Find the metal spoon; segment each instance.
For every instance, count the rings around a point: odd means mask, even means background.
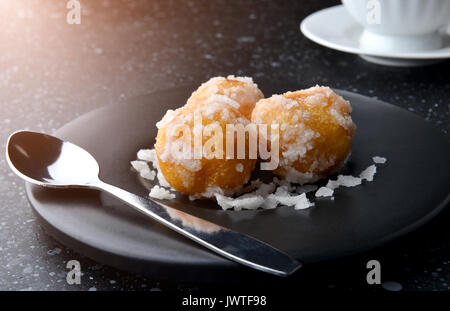
[[[300,268],[301,264],[286,254],[267,244],[251,237],[228,229],[162,204],[133,194],[115,186],[102,182],[98,177],[99,167],[94,157],[85,150],[71,143],[49,135],[28,131],[19,131],[10,136],[7,143],[6,158],[12,170],[19,176],[28,182],[47,187],[66,188],[74,187],[81,188],[93,188],[105,191],[120,199],[137,210],[196,242],[225,257],[234,261],[258,270],[277,275],[288,276]]]

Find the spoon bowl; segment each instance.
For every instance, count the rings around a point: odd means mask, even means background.
[[[27,181],[38,185],[52,187],[85,187],[98,180],[99,166],[94,157],[87,151],[69,142],[66,142],[54,136],[28,131],[20,131],[12,134],[9,138],[7,144],[7,161],[13,171]]]
[[[6,158],[11,169],[18,175],[29,182],[43,186],[52,187],[80,187],[93,188],[107,192],[113,195],[138,211],[198,243],[227,258],[252,268],[279,276],[288,276],[301,267],[301,263],[275,248],[261,241],[170,207],[161,202],[156,202],[136,195],[118,187],[105,183],[98,178],[99,166],[96,160],[85,150],[73,144],[52,136],[40,133],[28,131],[20,131],[14,133],[9,137],[6,148]]]

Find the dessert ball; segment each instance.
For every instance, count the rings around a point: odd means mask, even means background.
[[[349,155],[354,134],[355,126],[350,116],[351,110],[350,103],[327,87],[316,86],[308,89],[277,95],[258,101],[253,111],[251,121],[257,124],[278,124],[279,137],[279,165],[273,172],[289,181],[302,184],[316,181],[340,169]]]
[[[198,198],[205,198],[212,197],[216,193],[227,195],[231,195],[240,190],[243,185],[247,183],[255,166],[256,159],[249,159],[247,151],[243,159],[238,159],[236,149],[237,138],[234,142],[234,156],[227,158],[226,126],[241,124],[245,126],[250,122],[239,111],[231,106],[225,100],[218,98],[207,103],[196,103],[184,106],[174,111],[170,109],[161,121],[157,123],[158,131],[155,147],[160,169],[168,183],[179,192]],[[248,137],[246,137],[246,146],[248,146]]]
[[[231,75],[225,78],[223,77],[215,77],[204,83],[195,91],[187,101],[187,105],[195,105],[207,101],[214,101],[218,97],[222,97],[223,102],[224,101],[234,108],[238,110],[248,119],[250,119],[252,111],[257,101],[263,98],[264,95],[250,77],[235,77]]]

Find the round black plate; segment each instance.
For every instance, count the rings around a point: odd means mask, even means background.
[[[372,157],[377,155],[386,157],[389,163],[379,168],[374,181],[354,188],[339,188],[335,193],[335,201],[327,199],[317,200],[314,208],[298,211],[285,206],[270,210],[243,211],[239,212],[220,210],[213,201],[191,202],[181,195],[171,205],[219,224],[250,235],[273,245],[305,263],[326,260],[370,249],[408,232],[423,224],[445,207],[449,199],[450,171],[450,146],[443,136],[415,115],[399,108],[370,98],[343,91],[339,91],[353,106],[353,118],[357,126],[351,157],[344,171],[355,176],[372,163]],[[156,278],[171,278],[177,280],[209,281],[252,274],[250,270],[217,255],[142,215],[106,194],[91,190],[60,190],[43,188],[27,184],[26,191],[31,204],[50,232],[59,240],[78,251],[98,261],[127,270],[148,274]],[[195,86],[149,94],[119,105],[112,105],[90,112],[59,129],[55,135],[87,149],[98,160],[101,170],[100,177],[105,181],[146,197],[149,191],[130,168],[130,161],[135,159],[137,150],[145,147],[152,148],[156,134],[155,123],[161,119],[167,109],[182,106]],[[267,82],[260,85],[266,95],[302,88],[304,86],[284,84],[281,88]]]

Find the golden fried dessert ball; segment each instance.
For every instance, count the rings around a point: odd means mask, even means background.
[[[222,97],[223,101],[225,101],[232,107],[237,109],[248,119],[250,119],[252,111],[257,101],[263,98],[264,96],[262,92],[250,77],[236,77],[231,75],[225,78],[223,77],[215,77],[202,84],[191,96],[187,101],[187,105],[196,105],[205,101],[213,101],[218,97]]]
[[[243,185],[247,183],[255,166],[256,159],[249,159],[248,152],[241,160],[236,156],[227,158],[226,147],[226,124],[239,124],[246,125],[250,122],[236,109],[227,104],[226,100],[217,97],[216,100],[205,103],[196,103],[184,106],[174,111],[170,109],[161,121],[157,123],[158,131],[155,147],[158,160],[161,171],[168,183],[179,192],[198,198],[214,197],[214,193],[231,195],[240,190]],[[235,145],[234,154],[237,149]]]
[[[308,89],[292,92],[288,92],[282,95],[275,95],[269,98],[260,100],[253,111],[251,121],[257,124],[279,124],[279,165],[274,172],[289,181],[302,184],[316,181],[340,169],[349,155],[354,134],[355,126],[350,115],[352,110],[350,104],[328,87],[315,86]]]

